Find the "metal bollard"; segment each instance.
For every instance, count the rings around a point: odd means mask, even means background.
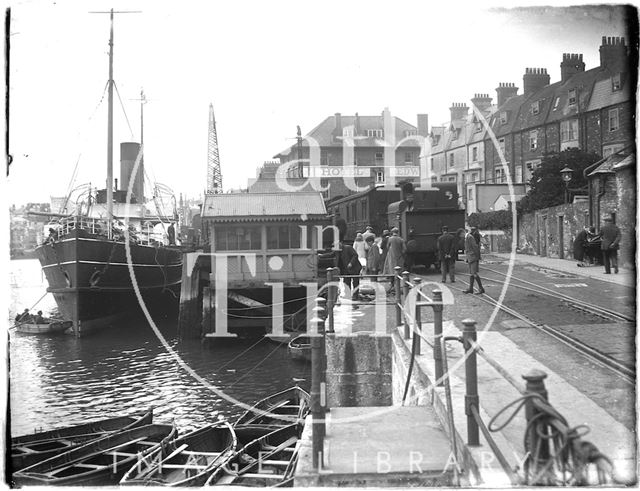
[[[328,321],[327,332],[331,333],[335,332],[334,329],[334,310],[336,297],[335,292],[335,285],[332,284],[334,280],[334,268],[327,268],[327,296],[326,309]]]
[[[476,341],[476,321],[469,319],[464,319],[462,322],[464,327],[462,333],[463,344],[465,352],[465,382],[466,386],[465,401],[465,413],[467,417],[467,435],[468,445],[476,446],[479,445],[479,428],[471,410],[471,406],[475,406],[479,410],[479,405],[476,352],[471,343]]]
[[[545,428],[543,435],[539,434],[539,430],[536,424],[531,424],[525,437],[525,450],[532,452],[537,450],[537,454],[533,455],[528,460],[529,464],[529,473],[525,467],[525,484],[529,485],[544,484],[547,476],[545,475],[540,476],[544,481],[529,482],[528,479],[532,473],[537,475],[540,470],[544,469],[550,455],[549,450],[548,428]],[[526,383],[526,394],[536,393],[543,397],[545,401],[548,401],[548,394],[543,380],[548,376],[544,371],[534,369],[522,376]],[[528,423],[537,418],[539,413],[532,399],[528,399],[525,408],[525,416]],[[533,468],[530,467],[533,463]]]
[[[322,459],[324,443],[325,429],[325,410],[322,404],[322,392],[324,389],[323,371],[324,366],[323,353],[323,346],[325,342],[323,329],[324,323],[320,318],[315,317],[310,321],[315,324],[317,331],[322,336],[311,336],[311,385],[310,402],[312,417],[312,464],[314,469],[320,469],[323,464]]]
[[[410,278],[410,273],[405,270],[402,274],[402,298],[405,302],[408,297],[411,286],[409,282]],[[404,333],[404,339],[410,339],[410,327],[406,315],[403,315]]]
[[[433,296],[434,304],[432,308],[434,313],[434,336],[433,353],[435,365],[435,377],[437,382],[437,386],[442,386],[444,373],[443,364],[443,355],[441,345],[441,340],[443,332],[443,315],[442,294],[442,290],[433,290]]]
[[[418,294],[416,295],[415,320],[415,328],[414,337],[416,337],[415,342],[416,344],[415,355],[421,355],[421,344],[422,340],[421,335],[422,324],[421,319],[421,307],[417,304],[421,301]],[[413,279],[414,284],[414,288],[417,288],[419,292],[422,279],[418,277]]]

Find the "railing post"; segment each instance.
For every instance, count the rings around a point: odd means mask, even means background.
[[[466,386],[465,401],[465,413],[467,417],[467,435],[468,445],[475,446],[479,445],[479,428],[470,406],[474,406],[479,410],[479,402],[477,372],[477,365],[476,352],[472,342],[476,343],[476,321],[469,319],[464,319],[462,322],[464,327],[462,332],[463,344],[465,352],[465,382]]]
[[[402,273],[402,291],[403,289],[402,298],[405,303],[407,299],[411,288],[410,282],[410,274],[407,270]],[[403,316],[404,330],[404,339],[410,339],[410,328],[408,320],[406,315]]]
[[[327,313],[328,325],[327,332],[331,333],[335,332],[334,329],[334,320],[335,294],[335,287],[333,284],[334,279],[333,274],[334,268],[330,267],[327,270],[327,298],[326,309]]]
[[[415,299],[416,303],[415,310],[415,329],[414,334],[416,346],[415,353],[416,356],[421,354],[421,344],[422,340],[421,335],[422,326],[421,317],[421,307],[418,305],[421,301],[419,294],[416,294]],[[422,279],[418,277],[413,279],[414,284],[414,288],[417,288],[419,293]]]
[[[395,274],[393,280],[394,287],[396,295],[396,326],[399,326],[402,322],[402,310],[400,306],[402,301],[401,281],[399,277],[401,273],[401,266],[397,266],[393,268]]]
[[[323,358],[325,341],[324,336],[324,322],[318,317],[314,317],[311,321],[315,326],[319,335],[311,336],[311,350],[312,354],[311,365],[311,388],[310,401],[312,417],[312,462],[313,468],[318,470],[322,468],[323,464],[323,452],[325,432],[325,419],[324,396],[325,384],[323,375],[324,369],[324,362]]]
[[[538,475],[540,470],[544,468],[549,459],[549,439],[547,438],[548,428],[545,427],[542,436],[539,432],[539,428],[537,424],[527,424],[528,431],[525,437],[525,451],[532,452],[527,460],[529,464],[525,469],[525,484],[530,485],[542,484],[546,482],[546,475],[540,475],[541,480],[535,480],[535,482],[529,482],[530,474]],[[526,383],[526,394],[538,394],[546,401],[548,401],[548,393],[545,386],[544,379],[548,376],[545,372],[537,369],[533,369],[526,374],[522,376]],[[525,408],[525,416],[528,423],[538,418],[539,412],[534,403],[534,399],[528,398]]]
[[[441,344],[441,340],[443,332],[443,315],[442,294],[442,290],[433,290],[433,297],[434,305],[432,306],[434,315],[434,334],[433,353],[435,365],[435,375],[437,386],[442,386],[444,373],[443,364],[443,356]]]

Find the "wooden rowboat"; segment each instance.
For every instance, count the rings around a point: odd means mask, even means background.
[[[72,321],[46,319],[44,323],[39,323],[28,322],[15,324],[15,330],[20,333],[31,334],[58,334],[63,332],[72,327]]]
[[[299,423],[304,420],[309,411],[310,395],[298,386],[294,386],[281,392],[272,395],[259,401],[251,408],[241,415],[234,425],[258,424],[262,425],[266,424],[287,425],[294,423]]]
[[[178,435],[174,425],[151,424],[114,433],[71,449],[21,470],[12,475],[15,485],[97,485],[119,482],[123,474],[138,460],[162,445],[166,445]]]
[[[149,453],[130,468],[120,481],[121,485],[187,486],[201,486],[218,464],[227,460],[237,450],[237,440],[235,432],[232,426],[225,422],[206,426],[186,434],[174,440],[164,447],[160,447]]]
[[[299,335],[291,340],[288,344],[288,352],[292,359],[300,361],[311,362],[311,340],[310,336],[306,335]]]
[[[239,449],[258,438],[278,429],[278,426],[270,426],[250,425],[235,427],[223,422],[201,428],[178,438],[165,447],[158,448],[139,461],[125,474],[119,484],[124,485],[179,486],[202,486],[213,471],[228,461],[235,453]]]
[[[299,443],[298,426],[296,424],[282,427],[263,436],[253,441],[237,452],[223,465],[217,468],[206,481],[206,485],[226,485],[249,486],[281,486],[285,484],[291,484],[298,456]]]
[[[24,435],[12,438],[11,443],[11,467],[14,472],[72,448],[102,437],[110,433],[140,426],[151,424],[153,417],[153,410],[128,416],[110,418],[83,424]]]

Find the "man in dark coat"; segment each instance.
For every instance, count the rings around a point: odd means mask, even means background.
[[[358,254],[352,246],[341,242],[340,245],[341,249],[338,256],[338,266],[341,275],[357,275],[353,277],[344,278],[345,285],[351,289],[351,296],[352,300],[356,300],[358,297],[357,289],[359,285],[359,275],[362,267],[359,260]]]
[[[446,283],[446,277],[448,272],[452,283],[455,282],[455,258],[457,250],[455,238],[448,230],[448,226],[442,226],[442,235],[437,240],[437,248],[442,276],[442,283]]]
[[[474,281],[477,282],[479,290],[477,294],[482,294],[485,292],[479,274],[480,248],[476,239],[470,231],[465,237],[465,249],[466,259],[469,266],[470,281],[469,288],[462,293],[473,293]]]
[[[605,270],[605,274],[611,274],[611,266],[615,267],[613,272],[618,273],[617,252],[621,237],[620,229],[614,224],[611,217],[604,218],[605,224],[601,229],[602,242],[601,247],[603,255],[603,259]]]

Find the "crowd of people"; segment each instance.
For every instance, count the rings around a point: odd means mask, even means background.
[[[400,236],[398,228],[385,229],[378,238],[372,227],[368,225],[364,232],[356,232],[355,239],[352,245],[345,243],[346,225],[338,221],[336,224],[340,234],[340,248],[337,259],[337,265],[346,285],[351,293],[352,300],[358,300],[360,281],[364,275],[376,283],[376,275],[391,276],[395,274],[395,268],[399,266],[404,271],[410,268],[410,261],[407,242]],[[442,282],[446,283],[447,275],[451,282],[455,282],[455,266],[460,250],[464,250],[466,262],[468,263],[471,278],[470,287],[463,293],[473,293],[474,283],[478,286],[478,295],[485,292],[479,275],[480,247],[481,236],[477,228],[472,226],[469,230],[459,229],[454,236],[450,233],[447,226],[442,226],[442,234],[437,240],[437,251],[442,277]],[[393,281],[387,293],[395,294]]]

